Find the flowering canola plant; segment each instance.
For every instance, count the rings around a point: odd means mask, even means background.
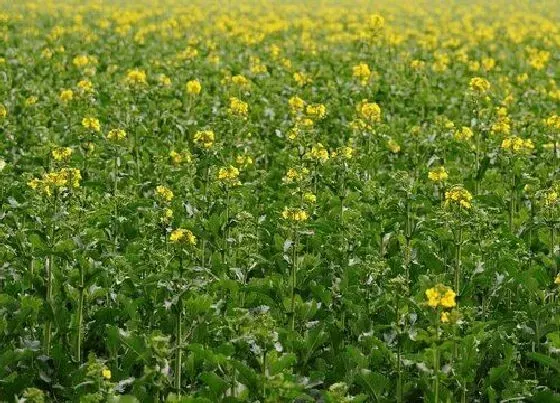
[[[431,1],[306,0],[302,1],[124,0],[0,1],[0,401],[272,402],[553,401],[560,400],[560,102],[560,2],[551,0]]]

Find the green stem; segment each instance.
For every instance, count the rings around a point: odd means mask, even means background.
[[[513,224],[513,220],[515,205],[515,186],[516,180],[515,175],[513,175],[512,180],[512,186],[510,192],[509,214],[509,226],[510,232],[514,232]]]
[[[456,234],[455,245],[455,263],[454,278],[454,282],[455,294],[460,295],[461,271],[461,254],[463,238],[463,233],[462,224],[459,225],[458,233]]]
[[[77,348],[76,358],[78,363],[81,363],[82,357],[82,339],[83,315],[84,293],[84,277],[83,268],[80,264],[80,274],[79,297],[78,301],[77,322],[77,343],[76,350]]]
[[[293,245],[292,256],[291,291],[291,330],[294,331],[295,329],[295,292],[297,276],[297,259],[298,237],[297,226],[294,226],[293,233],[294,238]]]
[[[175,383],[175,387],[177,396],[181,397],[181,380],[182,358],[182,296],[180,295],[177,303],[176,322],[175,346],[176,350]],[[180,278],[182,278],[183,272],[183,251],[180,251],[179,261],[180,265]]]

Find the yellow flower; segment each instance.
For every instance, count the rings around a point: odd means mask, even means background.
[[[341,157],[342,158],[347,159],[351,159],[354,155],[355,151],[352,147],[348,146],[344,146],[339,148],[337,153],[332,153],[335,154],[333,157],[336,155]]]
[[[247,87],[251,84],[250,83],[248,79],[242,75],[236,75],[231,78],[232,83],[240,87],[246,88]]]
[[[196,244],[196,238],[192,232],[193,231],[191,231],[187,229],[183,229],[179,228],[181,229],[176,229],[172,231],[169,238],[171,242],[176,243],[180,243],[178,242],[189,244],[187,245],[195,246]]]
[[[233,186],[241,184],[238,179],[239,175],[239,169],[231,165],[227,167],[220,167],[218,171],[217,179],[221,182]]]
[[[523,139],[517,136],[512,136],[504,139],[502,141],[501,147],[506,150],[508,150],[516,154],[530,154],[535,147],[531,139]]]
[[[368,25],[371,30],[376,31],[380,31],[385,25],[385,19],[381,15],[375,14],[373,14],[369,16]]]
[[[471,129],[468,127],[463,126],[460,130],[456,130],[454,134],[454,138],[459,141],[465,141],[469,140],[473,137],[473,133]]]
[[[412,60],[410,64],[410,68],[417,71],[422,70],[425,68],[425,64],[426,64],[424,61],[415,59],[416,60]]]
[[[448,178],[448,174],[446,171],[444,166],[440,166],[428,172],[428,177],[431,181],[436,182],[443,182]]]
[[[171,79],[163,73],[158,75],[157,80],[160,85],[164,87],[170,87],[172,83]]]
[[[246,167],[253,164],[253,160],[250,156],[246,155],[240,155],[236,157],[236,163],[237,165],[242,167]]]
[[[306,177],[310,171],[306,168],[304,167],[300,169],[299,170],[295,168],[289,168],[286,174],[283,178],[283,182],[288,184],[291,183],[297,183],[303,181]]]
[[[482,59],[482,66],[484,70],[489,71],[493,70],[495,66],[496,63],[494,59],[492,58],[486,58]]]
[[[288,100],[288,104],[290,108],[290,110],[292,114],[301,113],[304,109],[305,105],[305,101],[297,96],[293,96]]]
[[[2,104],[0,104],[0,118],[4,119],[7,115],[7,111],[6,107]]]
[[[303,200],[308,203],[315,203],[316,201],[316,195],[310,192],[307,192],[303,194]]]
[[[490,89],[490,85],[489,81],[483,78],[477,77],[475,77],[470,80],[469,84],[470,88],[473,92],[476,92],[481,94],[485,93]]]
[[[291,209],[287,207],[285,207],[282,213],[282,217],[287,220],[291,221],[298,222],[306,221],[309,217],[306,211],[303,210],[298,208],[293,208]]]
[[[560,287],[560,274],[558,274],[555,278],[554,283],[555,285],[559,285]]]
[[[172,209],[166,208],[164,211],[163,217],[161,219],[162,222],[166,223],[171,221],[174,214]]]
[[[560,129],[560,116],[556,115],[551,115],[553,116],[548,117],[545,121],[546,126],[556,129]]]
[[[451,308],[456,306],[455,298],[456,296],[455,292],[450,288],[448,288],[441,298],[441,305],[445,308]]]
[[[29,107],[35,105],[37,103],[38,99],[36,96],[31,96],[27,98],[26,98],[24,103],[26,107]]]
[[[441,306],[444,308],[452,308],[456,306],[455,297],[456,299],[456,294],[452,289],[441,284],[438,284],[424,292],[428,300],[427,303],[429,307],[435,308]]]
[[[293,77],[297,84],[301,87],[305,86],[307,84],[312,82],[311,78],[309,78],[305,72],[294,72],[293,75]]]
[[[434,308],[438,306],[441,298],[438,291],[437,291],[435,287],[434,288],[426,289],[425,294],[428,299],[428,304],[429,306]]]
[[[156,188],[156,195],[163,199],[164,201],[169,202],[173,200],[174,196],[173,192],[168,188],[162,185],[158,185]]]
[[[86,66],[91,62],[91,60],[88,55],[79,55],[75,57],[74,56],[73,63],[74,65],[79,68]]]
[[[60,161],[68,159],[71,155],[73,150],[69,147],[58,147],[54,149],[53,149],[51,153],[53,157],[56,161]]]
[[[389,139],[387,143],[387,146],[392,153],[399,153],[401,148],[400,147],[400,146],[395,140],[391,139]]]
[[[361,118],[365,119],[371,123],[375,122],[379,122],[381,119],[381,110],[378,104],[374,102],[370,102],[369,103],[367,99],[363,99],[357,106],[357,110],[358,114]]]
[[[440,319],[442,323],[449,323],[450,319],[450,315],[449,313],[444,311],[444,312],[441,313],[441,317]]]
[[[81,122],[83,127],[87,129],[90,129],[99,132],[101,128],[100,123],[98,119],[93,117],[84,117]]]
[[[186,83],[186,89],[189,94],[198,95],[201,91],[202,87],[200,81],[195,79],[196,80],[191,80]]]
[[[194,143],[203,147],[208,149],[209,148],[213,145],[215,136],[213,131],[211,130],[200,130],[202,131],[197,131],[194,135]]]
[[[183,153],[179,153],[173,150],[172,150],[169,155],[173,164],[178,165],[184,162],[190,163],[192,160],[191,154],[187,151]]]
[[[147,76],[145,70],[133,69],[127,72],[126,81],[128,84],[133,85],[142,85],[147,84]]]
[[[316,104],[312,105],[307,105],[305,111],[308,116],[314,119],[321,119],[325,117],[326,113],[326,107],[322,104]]]
[[[127,136],[127,132],[123,129],[112,129],[108,132],[107,137],[107,139],[113,141],[119,141],[124,140]]]
[[[329,159],[329,154],[325,147],[320,143],[318,143],[313,146],[312,145],[311,151],[307,152],[305,155],[306,158],[317,160],[324,163],[325,162]]]
[[[93,85],[91,81],[87,80],[80,80],[77,85],[81,92],[84,93],[89,93],[93,91]]]
[[[516,81],[519,83],[523,83],[527,81],[529,77],[528,78],[528,73],[525,72],[518,75],[517,74]]]
[[[244,118],[246,118],[248,114],[248,105],[246,102],[242,101],[236,97],[231,97],[229,101],[230,101],[230,105],[228,111],[230,114]]]
[[[472,194],[461,186],[457,185],[448,190],[445,194],[445,206],[454,205],[467,209],[469,209],[472,207],[471,202],[473,198]]]
[[[106,368],[102,370],[102,377],[106,379],[106,380],[110,380],[112,375],[110,370]]]
[[[369,64],[363,63],[365,62],[360,62],[360,63],[352,67],[352,76],[360,81],[362,85],[366,85],[369,80],[371,75],[371,71],[368,65]]]
[[[59,97],[62,102],[67,102],[73,99],[73,91],[70,89],[65,89],[61,90]]]

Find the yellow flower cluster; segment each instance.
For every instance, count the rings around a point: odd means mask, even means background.
[[[104,379],[109,380],[111,379],[112,374],[110,370],[106,368],[102,370],[101,374]]]
[[[170,242],[175,243],[184,243],[188,245],[195,246],[197,241],[194,235],[191,230],[179,228],[172,231],[169,238]]]
[[[242,88],[246,88],[250,86],[250,82],[249,81],[245,76],[241,75],[236,75],[232,77],[231,78],[231,82],[236,85]]]
[[[4,119],[7,115],[7,111],[6,107],[2,104],[0,104],[0,118]]]
[[[147,84],[147,76],[145,71],[137,69],[132,69],[127,72],[126,81],[129,85],[142,85]]]
[[[34,178],[26,184],[34,190],[38,190],[50,196],[52,195],[53,190],[65,188],[80,188],[80,182],[82,178],[80,170],[75,168],[62,168],[61,170],[43,174],[42,179]]]
[[[285,207],[282,213],[282,217],[287,220],[295,222],[300,222],[305,221],[309,218],[308,214],[305,210],[298,208],[291,208]]]
[[[87,55],[83,54],[84,55],[79,55],[73,58],[72,62],[76,67],[81,68],[86,66],[90,64],[94,64],[96,62],[95,58],[91,57]]]
[[[100,123],[98,119],[93,117],[84,117],[81,123],[84,128],[99,132],[101,129]]]
[[[436,182],[443,182],[448,178],[448,174],[444,166],[440,166],[428,172],[428,177],[431,181]]]
[[[93,92],[93,85],[91,81],[86,79],[82,80],[80,80],[77,84],[77,86],[80,92],[84,94]]]
[[[470,81],[469,85],[471,90],[474,92],[481,94],[486,93],[490,88],[490,82],[487,80],[483,78],[479,77],[475,77],[470,80]]]
[[[307,192],[303,194],[303,201],[307,203],[315,203],[316,201],[316,195],[310,192]]]
[[[360,118],[364,119],[370,123],[379,122],[381,119],[381,110],[378,104],[374,102],[370,102],[366,99],[363,99],[357,106],[357,111]]]
[[[170,87],[172,83],[171,78],[166,75],[162,73],[157,76],[157,83],[163,87]]]
[[[547,65],[550,58],[550,51],[541,50],[534,48],[530,47],[527,49],[528,55],[528,62],[534,69],[539,70],[543,70]]]
[[[390,151],[395,154],[400,152],[401,148],[399,144],[393,139],[389,139],[387,142],[387,146],[389,150]]]
[[[312,105],[307,105],[305,109],[306,115],[313,119],[323,119],[326,115],[326,109],[325,105],[321,104],[316,104]]]
[[[305,154],[306,158],[315,160],[319,161],[323,163],[327,161],[329,158],[329,153],[325,147],[320,143],[316,143],[318,144],[313,145],[310,151]]]
[[[73,91],[70,89],[65,89],[61,90],[59,97],[62,102],[67,102],[73,99]]]
[[[454,138],[459,141],[466,141],[470,140],[473,136],[473,132],[472,132],[471,128],[464,126],[460,129],[456,130],[454,134]]]
[[[108,132],[107,137],[107,139],[113,141],[120,141],[124,140],[127,136],[127,132],[123,129],[112,129]]]
[[[211,147],[212,147],[213,143],[214,143],[215,135],[213,131],[211,130],[199,130],[201,131],[197,131],[194,135],[194,139],[193,139],[195,144],[207,149]]]
[[[352,67],[352,76],[360,81],[361,84],[365,86],[369,80],[371,75],[371,71],[367,63],[362,62]]]
[[[299,87],[303,87],[307,84],[312,82],[311,78],[304,72],[294,72],[293,74],[293,78],[296,82]]]
[[[299,170],[295,168],[289,168],[286,174],[283,178],[283,182],[288,184],[291,183],[297,183],[301,182],[306,178],[310,171],[306,168],[304,167],[300,169]]]
[[[68,159],[72,154],[72,149],[69,147],[57,147],[53,149],[51,153],[53,157],[56,161],[60,161]]]
[[[239,169],[236,167],[231,165],[227,167],[220,167],[218,171],[217,179],[221,182],[228,185],[233,186],[239,185],[240,183],[239,178],[238,180],[239,174]]]
[[[24,104],[27,108],[28,107],[35,105],[37,103],[38,99],[36,96],[31,96],[27,98],[26,97]]]
[[[291,113],[294,114],[302,113],[305,107],[305,101],[297,96],[293,96],[288,100],[288,104],[290,108]]]
[[[202,87],[200,81],[195,79],[191,80],[186,83],[186,89],[188,93],[194,95],[198,95],[201,91]]]
[[[251,156],[245,155],[240,155],[236,157],[236,164],[241,167],[245,167],[249,166],[253,164],[253,160]]]
[[[473,198],[472,194],[461,186],[460,185],[456,185],[449,190],[445,192],[445,206],[456,205],[463,208],[468,209],[472,207],[471,203]]]
[[[192,162],[192,158],[191,154],[187,151],[180,153],[173,150],[172,150],[169,155],[173,164],[175,165],[179,165],[183,163],[183,162],[190,163]]]
[[[350,159],[354,156],[355,152],[355,149],[350,146],[343,146],[330,153],[332,158],[339,157],[345,159]]]
[[[560,274],[558,274],[555,278],[554,283],[555,285],[559,285],[560,287]]]
[[[501,149],[508,150],[514,153],[519,154],[529,154],[533,151],[535,147],[531,139],[523,139],[517,136],[513,136],[502,139]]]
[[[156,195],[166,202],[168,202],[172,201],[174,197],[174,193],[168,188],[162,185],[158,185],[156,188]]]
[[[249,111],[248,105],[246,102],[242,101],[236,97],[231,97],[229,101],[230,101],[230,106],[229,104],[228,112],[232,115],[240,117],[245,118],[248,116],[248,109]]]
[[[545,125],[551,128],[558,129],[560,129],[560,116],[556,115],[552,115],[546,119],[545,120]]]
[[[433,287],[426,290],[425,294],[428,300],[427,303],[429,307],[436,308],[439,306],[446,308],[452,308],[456,306],[455,297],[456,299],[456,294],[451,288],[441,284],[437,284],[437,285]]]

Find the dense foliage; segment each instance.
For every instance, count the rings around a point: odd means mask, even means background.
[[[559,272],[560,166],[560,5],[554,1],[390,1],[374,6],[365,0],[288,2],[130,1],[6,1],[0,5],[0,401],[229,402],[560,401],[560,276]]]

